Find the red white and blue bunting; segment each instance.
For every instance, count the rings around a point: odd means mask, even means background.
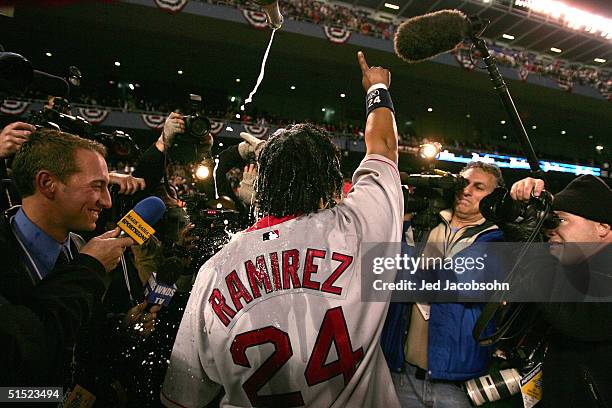
[[[459,48],[453,51],[454,57],[461,67],[467,70],[473,70],[475,67],[471,54],[471,51],[469,47],[460,46]]]
[[[262,138],[266,136],[268,132],[269,128],[265,126],[257,125],[252,125],[244,124],[244,128],[246,132],[258,138]]]
[[[25,112],[29,106],[29,102],[12,100],[5,100],[0,106],[0,110],[3,114],[19,116]]]
[[[337,44],[343,44],[347,42],[351,36],[351,31],[348,29],[335,27],[323,26],[324,33],[330,42]]]
[[[89,108],[77,107],[77,114],[85,119],[89,122],[93,124],[99,124],[103,122],[108,116],[109,110],[102,109],[90,107]]]
[[[166,12],[173,14],[180,12],[185,6],[188,2],[188,0],[154,0],[157,7]]]
[[[224,122],[212,120],[210,120],[210,132],[212,135],[216,135],[220,133],[224,128],[225,125]]]
[[[154,129],[159,129],[163,127],[166,119],[166,116],[161,115],[147,114],[142,114],[141,116],[144,122],[149,128]]]
[[[268,26],[266,13],[254,10],[242,9],[242,13],[244,17],[250,25],[256,28],[261,29],[265,28]]]
[[[520,67],[518,71],[519,79],[523,81],[527,81],[529,74],[529,69],[527,68],[528,67],[524,65]]]

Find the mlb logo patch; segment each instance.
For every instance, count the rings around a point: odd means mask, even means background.
[[[278,239],[280,236],[279,230],[272,230],[274,231],[270,231],[263,234],[263,241]]]

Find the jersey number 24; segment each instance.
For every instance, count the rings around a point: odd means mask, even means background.
[[[236,335],[230,350],[235,364],[246,367],[251,367],[246,354],[248,348],[268,343],[274,344],[275,349],[268,359],[243,383],[243,388],[253,406],[274,406],[297,407],[305,405],[301,392],[297,391],[271,395],[258,395],[257,393],[290,358],[293,354],[291,343],[287,333],[273,326],[266,327]],[[363,357],[363,348],[353,350],[344,315],[341,307],[337,307],[328,310],[325,315],[304,374],[309,387],[343,374],[345,386],[354,374],[360,361]],[[335,362],[325,364],[333,342],[336,347],[338,358]]]

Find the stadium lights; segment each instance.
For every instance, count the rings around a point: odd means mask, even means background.
[[[289,88],[292,90],[295,90],[296,88],[297,87],[293,85]]]
[[[114,64],[117,68],[118,67],[122,64],[118,61],[115,61]]]
[[[594,62],[601,63],[605,63],[606,61],[606,59],[599,58],[595,58],[594,61]]]
[[[601,151],[605,148],[601,145],[598,145],[594,148],[598,151]]]
[[[238,83],[241,81],[240,78],[236,78],[235,81]]]
[[[564,130],[562,130],[561,133],[563,135],[565,135],[567,132]]]
[[[470,117],[471,119],[471,116],[468,112],[468,115],[467,113],[465,117],[469,119]]]
[[[397,5],[390,3],[386,3],[383,5],[387,8],[394,10],[399,10],[400,7]]]
[[[550,16],[558,20],[562,24],[572,29],[585,31],[593,34],[600,32],[602,37],[608,39],[612,39],[612,33],[608,30],[612,25],[612,19],[590,13],[568,6],[561,2],[553,0],[514,0],[515,5],[528,8],[536,12]]]
[[[346,94],[345,93],[341,93],[340,96],[341,98],[345,98],[346,96]]]
[[[52,53],[51,52],[47,52],[44,54],[48,57],[51,57],[52,55]]]
[[[129,83],[128,86],[130,89],[131,90],[133,91],[135,88],[133,84],[131,83]]]
[[[551,51],[556,53],[560,53],[563,51],[560,49],[555,47],[551,47],[550,50]]]
[[[502,139],[506,140],[507,139],[507,135],[503,135],[502,138]]]
[[[512,35],[506,34],[505,33],[501,36],[504,38],[509,40],[513,40],[516,38]]]
[[[195,175],[199,180],[203,180],[209,177],[210,173],[210,169],[203,163],[198,166],[196,170]]]
[[[505,120],[501,120],[500,123],[501,125],[505,125],[506,123],[506,121]]]
[[[433,110],[434,109],[430,107],[428,108],[427,109],[428,112],[432,112]]]
[[[490,0],[482,0],[484,4],[485,3],[489,3],[492,1]]]
[[[322,108],[321,111],[324,112],[327,110],[324,108]]]
[[[182,70],[178,70],[177,72],[180,76],[181,74],[182,76],[183,72]]]
[[[535,126],[534,124],[532,127],[533,130],[536,130],[537,128],[536,124]]]
[[[437,157],[440,153],[442,149],[442,145],[438,142],[430,143],[423,144],[419,146],[419,157],[426,159],[431,160]]]

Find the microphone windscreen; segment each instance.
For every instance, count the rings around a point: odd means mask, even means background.
[[[461,43],[469,29],[469,24],[465,14],[458,10],[442,10],[436,12],[414,17],[407,20],[400,25],[395,35],[394,44],[396,54],[408,63],[420,62],[451,50]]]
[[[40,91],[52,96],[64,97],[68,96],[70,90],[68,82],[62,78],[40,71],[34,70],[31,88],[35,90]]]
[[[165,204],[160,198],[155,196],[151,196],[144,199],[137,203],[133,209],[133,211],[139,215],[148,225],[152,226],[158,222],[163,216],[165,212],[166,208]]]
[[[18,54],[9,52],[2,52],[0,55],[0,91],[23,92],[32,81],[33,75],[33,69],[29,61],[24,57]]]

